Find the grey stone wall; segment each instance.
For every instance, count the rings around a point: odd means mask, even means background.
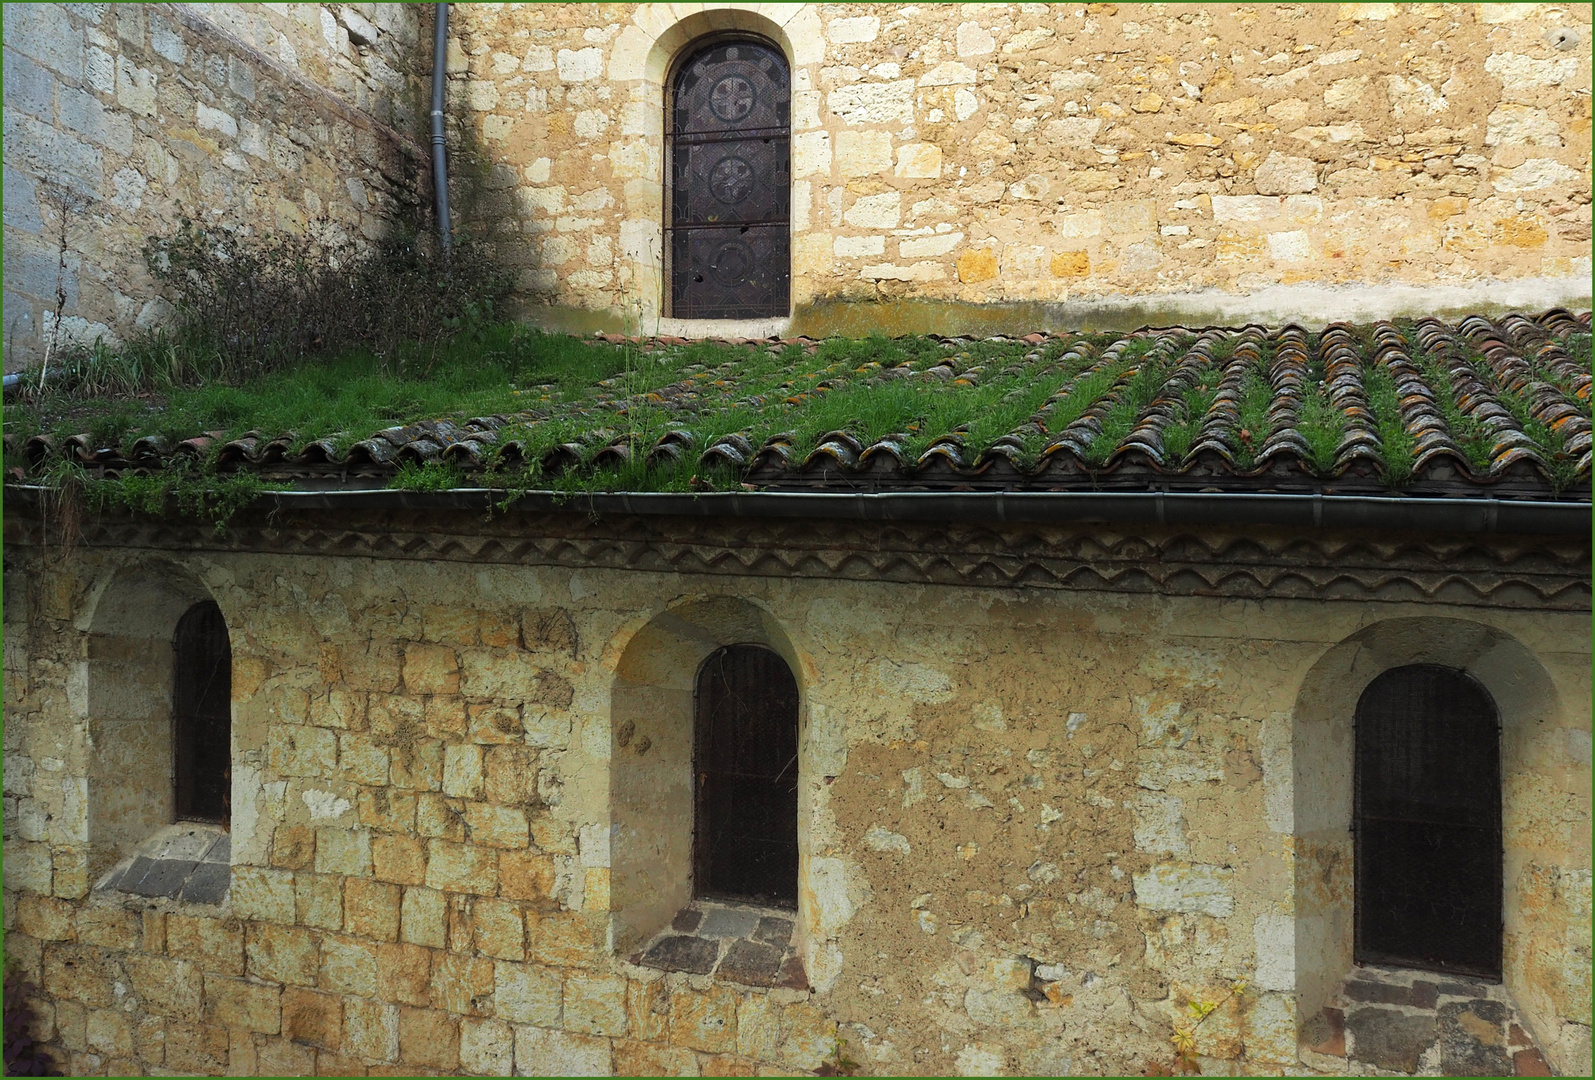
[[[37,362],[48,339],[114,340],[161,317],[161,308],[141,256],[146,237],[169,232],[185,212],[215,224],[262,230],[300,230],[321,219],[349,235],[379,238],[406,208],[426,203],[425,97],[430,75],[430,9],[423,5],[381,4],[10,4],[4,11],[4,362],[7,373]]]

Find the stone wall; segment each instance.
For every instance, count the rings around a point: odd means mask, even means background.
[[[58,287],[64,291],[61,339],[115,338],[164,316],[142,258],[145,238],[170,233],[182,215],[243,229],[299,231],[322,218],[346,235],[375,239],[426,197],[428,156],[421,148],[430,75],[429,11],[403,4],[14,4],[5,9],[4,339],[6,372],[36,362],[54,332]]]
[[[1168,1026],[1192,995],[1219,995],[1234,977],[1252,986],[1202,1027],[1198,1045],[1212,1071],[1304,1069],[1296,1043],[1310,997],[1341,976],[1296,926],[1303,906],[1350,902],[1314,857],[1297,862],[1323,800],[1349,772],[1346,709],[1385,653],[1457,647],[1440,629],[1406,634],[1397,618],[1469,627],[1456,654],[1498,697],[1506,726],[1508,985],[1554,1063],[1569,1074],[1589,1071],[1589,615],[1454,604],[1230,599],[466,562],[81,547],[70,560],[10,535],[5,581],[5,920],[8,954],[43,986],[43,1035],[73,1072],[330,1073],[729,1074],[817,1067],[839,1034],[870,1073],[1134,1074],[1169,1055]],[[635,902],[635,788],[680,765],[686,665],[722,638],[766,642],[786,656],[801,689],[799,946],[812,990],[762,989],[635,966],[627,958],[647,915]],[[121,614],[156,596],[214,596],[227,619],[233,652],[232,890],[223,907],[145,900],[94,887],[97,702],[130,680]]]
[[[792,270],[796,326],[813,333],[1083,324],[1357,318],[1507,304],[1588,304],[1590,267],[1590,16],[1587,6],[1480,4],[1213,5],[1178,10],[1138,4],[616,4],[462,6],[454,23],[452,121],[492,160],[476,225],[497,235],[505,258],[521,264],[520,297],[538,319],[567,326],[651,322],[660,312],[664,91],[670,64],[699,35],[733,29],[761,34],[783,47],[792,64]],[[897,303],[853,311],[854,301]]]

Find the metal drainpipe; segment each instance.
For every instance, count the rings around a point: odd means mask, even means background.
[[[431,121],[432,165],[437,221],[442,250],[446,258],[452,251],[451,227],[448,195],[444,124],[444,105],[449,7],[449,3],[436,3],[435,9],[434,59],[433,63]]]

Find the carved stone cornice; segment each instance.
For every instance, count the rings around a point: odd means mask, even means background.
[[[553,513],[493,515],[421,510],[383,510],[339,517],[313,510],[241,515],[219,536],[208,524],[110,515],[85,518],[75,543],[91,548],[260,553],[514,565],[623,569],[671,573],[1096,591],[1182,596],[1404,601],[1585,612],[1591,608],[1590,538],[1138,525],[878,522]],[[35,545],[42,539],[38,517],[25,511],[6,516],[7,543]]]

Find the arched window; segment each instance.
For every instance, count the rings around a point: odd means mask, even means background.
[[[704,662],[697,677],[694,752],[695,804],[694,895],[796,908],[798,867],[798,689],[790,669],[778,654],[763,646],[743,644],[722,647]]]
[[[1502,869],[1500,727],[1496,706],[1485,689],[1463,672],[1428,663],[1387,670],[1369,684],[1357,705],[1355,735],[1355,961],[1472,975],[1499,981],[1501,975],[1502,925]]]
[[[720,39],[691,52],[675,73],[667,110],[671,190],[668,224],[672,317],[715,319],[785,317],[790,311],[790,83],[787,62],[779,49],[760,40]]]
[[[178,622],[174,640],[173,721],[175,771],[175,812],[178,820],[227,822],[230,802],[231,651],[226,626],[219,607],[210,600],[192,605]]]

